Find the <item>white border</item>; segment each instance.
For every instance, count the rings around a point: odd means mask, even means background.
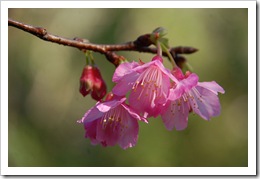
[[[255,1],[61,1],[46,1],[36,1],[38,2],[30,1],[2,1],[1,3],[3,7],[1,8],[246,8],[253,5],[257,5]]]
[[[1,1],[1,175],[255,175],[256,173],[256,39],[256,1],[159,1],[87,1],[66,1],[62,2],[48,1],[29,1]],[[7,23],[8,17],[8,8],[19,8],[25,8],[92,8],[147,8],[248,8],[248,81],[248,147],[248,167],[165,167],[66,167],[66,170],[62,167],[8,167],[8,77],[8,27]]]

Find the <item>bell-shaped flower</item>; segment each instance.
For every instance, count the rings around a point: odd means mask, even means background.
[[[158,116],[161,113],[163,106],[167,101],[168,96],[171,85],[170,80],[171,79],[178,85],[178,80],[172,75],[170,71],[163,66],[162,61],[162,57],[157,55],[153,58],[151,62],[145,63],[139,63],[135,62],[129,63],[122,63],[116,70],[113,77],[113,82],[117,83],[113,89],[113,93],[119,96],[124,96],[130,90],[129,103],[131,107],[144,116],[147,117],[153,116],[154,117]]]
[[[139,126],[138,123],[139,120],[147,122],[147,120],[141,117],[132,109],[125,103],[126,98],[119,97],[115,96],[104,102],[97,102],[95,106],[88,110],[84,116],[79,122],[84,124],[85,132],[85,137],[90,139],[90,140],[93,145],[100,144],[105,147],[108,146],[113,146],[117,144],[124,149],[135,146],[138,139]]]
[[[190,111],[194,112],[203,118],[203,119],[208,120],[212,117],[219,116],[221,108],[218,96],[218,92],[223,93],[226,91],[214,81],[210,82],[198,82],[198,77],[196,74],[188,72],[184,75],[179,68],[175,68],[172,73],[180,82],[179,86],[184,91],[180,98],[176,99],[176,95],[174,94],[174,90],[175,86],[170,90],[169,99],[165,106],[165,110],[163,111],[161,115],[166,128],[171,131],[174,127],[178,130],[182,130],[186,128],[188,123],[188,116]]]
[[[88,65],[84,67],[80,80],[80,88],[79,90],[80,92],[84,97],[90,93],[91,93],[92,98],[98,101],[102,99],[106,94],[106,85],[104,81],[98,68],[94,66],[93,66]]]

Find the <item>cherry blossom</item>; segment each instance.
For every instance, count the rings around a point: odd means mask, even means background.
[[[175,85],[171,91],[170,89],[169,101],[166,103],[165,108],[161,115],[164,123],[167,129],[171,131],[174,127],[178,130],[182,130],[186,128],[188,123],[188,116],[190,111],[194,112],[204,119],[209,121],[211,117],[219,116],[221,108],[218,96],[218,92],[223,93],[226,91],[214,81],[210,82],[198,82],[198,76],[194,73],[186,72],[185,76],[179,68],[175,68],[172,73],[180,82],[179,87],[184,91],[180,98],[176,99],[174,92]]]
[[[138,123],[139,120],[147,123],[147,119],[141,117],[132,109],[125,103],[126,99],[125,97],[121,97],[113,96],[111,99],[111,97],[104,102],[97,102],[96,105],[86,112],[83,118],[78,122],[84,124],[85,131],[85,137],[90,139],[90,140],[93,145],[100,144],[105,147],[108,146],[113,146],[117,144],[124,149],[135,146],[138,139],[139,126]]]
[[[170,71],[163,66],[162,62],[163,60],[161,56],[157,55],[158,56],[153,57],[152,61],[147,63],[139,63],[135,62],[129,63],[122,63],[116,70],[113,77],[113,82],[117,83],[113,89],[113,93],[120,96],[124,96],[130,90],[129,103],[131,107],[144,116],[147,117],[153,116],[154,117],[158,116],[161,113],[163,106],[167,101],[168,96],[171,85],[170,80],[172,80],[177,84],[179,83],[177,79],[172,75]]]

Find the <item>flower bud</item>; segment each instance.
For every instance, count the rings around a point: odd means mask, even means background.
[[[161,37],[160,38],[166,35],[167,34],[167,30],[166,29],[162,27],[159,27],[157,28],[151,33],[154,34],[157,36],[159,37],[157,38]]]
[[[93,66],[85,66],[85,67],[83,70],[80,80],[80,88],[79,90],[80,92],[84,97],[90,93],[91,93],[92,98],[98,101],[102,99],[106,94],[106,85],[102,77],[98,68]]]

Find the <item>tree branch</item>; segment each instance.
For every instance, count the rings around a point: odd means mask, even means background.
[[[43,40],[63,45],[77,48],[81,50],[89,50],[100,53],[105,55],[110,62],[117,66],[119,65],[122,58],[114,53],[114,51],[133,51],[150,53],[157,54],[157,48],[148,47],[153,43],[149,40],[150,34],[146,34],[138,37],[135,41],[132,41],[121,44],[106,45],[102,44],[96,44],[87,42],[82,39],[78,38],[70,39],[62,37],[48,33],[46,29],[41,27],[37,27],[19,22],[8,18],[8,25],[19,29],[38,37]],[[197,51],[197,49],[192,47],[176,47],[169,50],[173,56],[176,61],[177,54],[188,54],[193,53]],[[167,54],[163,53],[164,56],[167,56]]]

